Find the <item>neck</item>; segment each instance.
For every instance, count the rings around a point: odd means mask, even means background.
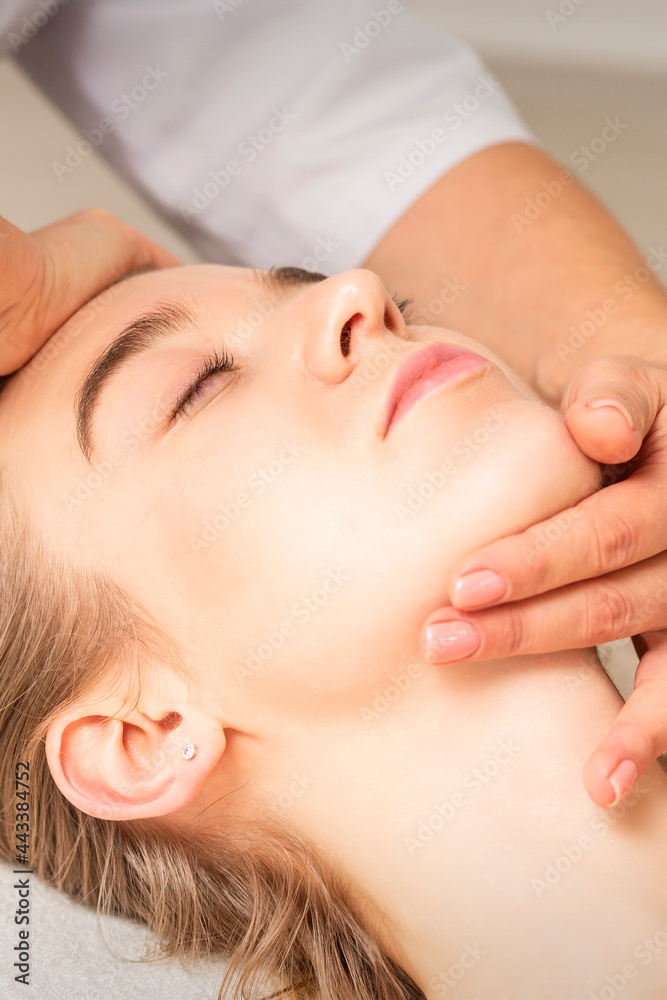
[[[655,763],[620,805],[607,810],[590,801],[580,777],[584,763],[617,716],[623,701],[591,650],[451,667],[434,667],[416,659],[350,721],[311,730],[283,752],[284,775],[300,781],[300,789],[274,798],[285,819],[356,887],[358,905],[377,931],[387,952],[405,967],[430,999],[452,994],[494,1000],[499,995],[530,996],[532,1000],[569,994],[592,1000],[623,981],[623,1000],[644,1000],[667,979],[667,778]]]

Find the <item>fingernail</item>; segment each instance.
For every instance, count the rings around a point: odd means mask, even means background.
[[[638,775],[638,768],[634,761],[629,759],[625,759],[617,766],[608,779],[616,794],[615,798],[610,805],[612,806],[616,805],[632,786],[637,779]]]
[[[481,637],[476,627],[471,623],[459,620],[448,621],[427,626],[426,631],[425,654],[427,658],[439,662],[449,662],[461,659],[472,654],[478,649],[481,642]]]
[[[620,403],[615,400],[607,399],[598,399],[586,404],[589,409],[596,409],[607,408],[612,409],[619,413],[628,423],[630,430],[634,431],[635,429],[633,420],[628,410]]]
[[[460,577],[456,582],[454,589],[456,604],[471,609],[494,602],[503,597],[507,589],[506,582],[501,575],[494,571],[485,569],[468,573]]]

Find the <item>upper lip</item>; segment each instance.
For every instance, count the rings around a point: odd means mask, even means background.
[[[406,391],[428,371],[460,355],[473,353],[458,345],[439,342],[430,344],[421,349],[410,352],[408,356],[401,364],[392,383],[388,394],[385,412],[383,437],[386,435],[399,401]]]

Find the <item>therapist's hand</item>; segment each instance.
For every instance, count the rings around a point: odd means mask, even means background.
[[[422,651],[432,662],[441,663],[579,648],[631,636],[641,657],[633,691],[611,730],[586,763],[583,777],[588,793],[597,805],[609,805],[621,798],[650,763],[667,750],[667,410],[667,369],[626,355],[619,355],[589,363],[571,382],[561,407],[569,429],[583,453],[606,466],[630,462],[631,474],[565,511],[516,535],[499,540],[463,559],[452,575],[449,605],[429,615],[422,631]],[[431,654],[425,640],[444,626],[440,649]],[[620,779],[612,785],[608,778],[621,763]]]
[[[0,216],[0,375],[9,374],[27,362],[55,330],[85,303],[128,271],[145,266],[165,267],[178,266],[180,262],[170,253],[106,210],[94,208],[81,211],[27,234]]]

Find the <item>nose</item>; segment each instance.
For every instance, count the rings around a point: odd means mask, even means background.
[[[303,347],[303,360],[309,375],[326,384],[336,384],[346,379],[376,340],[389,334],[406,336],[406,328],[401,312],[391,298],[379,277],[369,270],[355,269],[337,275],[309,288],[306,296],[301,297],[306,337]]]

